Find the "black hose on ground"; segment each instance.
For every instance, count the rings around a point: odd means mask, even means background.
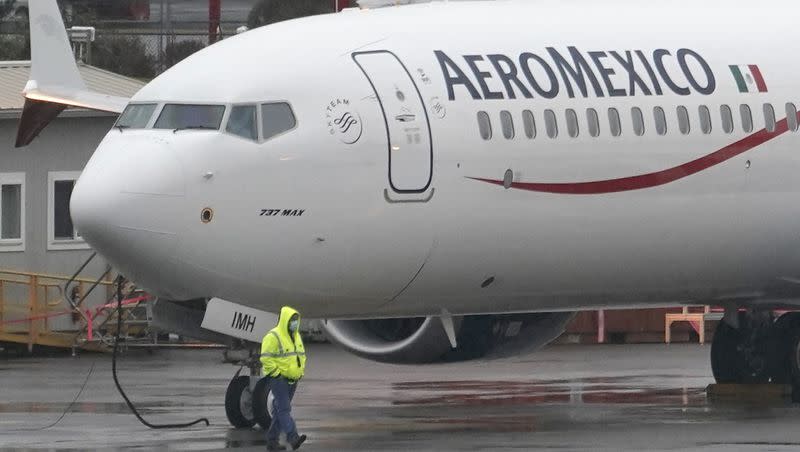
[[[134,405],[123,390],[119,382],[117,375],[116,364],[118,352],[118,345],[120,341],[120,337],[122,325],[122,287],[123,279],[120,275],[117,279],[117,314],[118,318],[113,351],[112,356],[112,374],[117,389],[131,411],[142,424],[153,429],[164,429],[187,428],[203,422],[208,426],[211,424],[207,418],[200,418],[192,422],[168,424],[154,424],[149,422],[142,417]]]

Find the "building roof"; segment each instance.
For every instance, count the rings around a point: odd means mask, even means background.
[[[8,62],[0,62],[0,113],[16,113],[21,112],[25,101],[22,92],[28,80],[31,65],[30,61],[12,61]],[[138,80],[120,75],[92,66],[78,63],[79,71],[89,90],[121,97],[131,97],[146,84]]]

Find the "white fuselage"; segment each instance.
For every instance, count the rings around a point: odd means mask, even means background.
[[[85,238],[120,269],[156,294],[177,299],[217,297],[269,311],[289,303],[309,317],[376,317],[508,312],[549,311],[735,301],[790,303],[800,290],[800,148],[800,134],[786,130],[786,102],[800,105],[799,62],[789,54],[797,33],[790,15],[767,14],[763,6],[730,1],[650,3],[627,1],[598,2],[572,0],[444,3],[352,11],[277,24],[225,40],[187,59],[146,86],[131,102],[222,104],[288,101],[298,122],[295,128],[258,144],[221,131],[111,130],[88,165],[73,194],[73,217]],[[491,122],[492,139],[481,138],[477,116],[486,111]],[[755,130],[743,131],[740,104],[751,107]],[[554,111],[559,136],[548,138],[544,110]],[[609,107],[621,114],[621,136],[610,134]],[[762,105],[772,104],[779,124],[768,132]],[[723,131],[720,106],[731,106],[734,131]],[[686,106],[692,130],[681,133],[677,107]],[[644,134],[635,135],[631,108],[643,111]],[[501,111],[513,117],[514,138],[504,138]],[[664,109],[667,134],[658,134],[653,107]],[[598,112],[600,136],[591,136],[587,108]],[[711,133],[701,130],[700,106],[710,109]],[[536,138],[527,137],[523,115],[533,113]],[[566,110],[576,111],[578,135],[571,138]],[[200,221],[205,207],[214,210],[211,222]],[[731,66],[738,66],[746,86],[740,87]],[[561,57],[580,73],[567,72]],[[631,73],[612,53],[626,59]]]

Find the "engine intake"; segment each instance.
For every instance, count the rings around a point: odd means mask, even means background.
[[[575,313],[536,313],[526,314],[485,315],[453,317],[458,345],[456,349],[452,349],[439,317],[355,320],[330,320],[323,322],[323,329],[330,340],[358,356],[375,361],[400,364],[441,362],[502,357],[533,351],[556,339],[564,330]]]

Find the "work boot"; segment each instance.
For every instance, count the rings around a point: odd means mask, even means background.
[[[305,441],[306,441],[307,437],[306,435],[299,435],[294,438],[294,439],[289,441],[289,443],[292,447],[293,452],[294,451],[298,450]]]
[[[287,448],[279,443],[279,441],[268,441],[267,446],[267,451],[283,451],[287,450]]]

